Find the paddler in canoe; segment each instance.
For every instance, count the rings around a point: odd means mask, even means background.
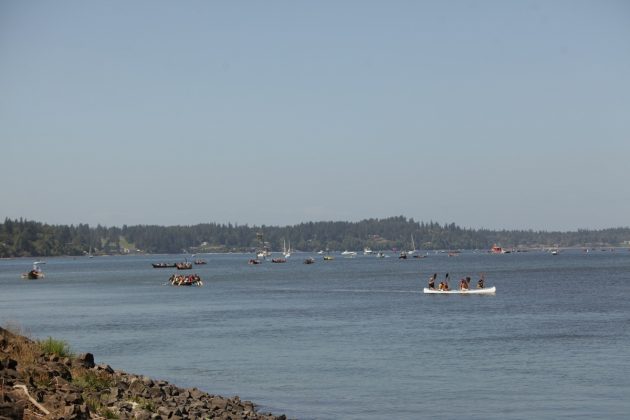
[[[477,283],[477,288],[479,289],[483,289],[484,287],[484,276],[483,273]]]
[[[435,280],[437,276],[437,273],[434,273],[429,279],[428,284],[428,288],[432,290],[435,290]]]
[[[449,273],[446,273],[444,281],[440,282],[438,289],[438,290],[442,291],[446,291],[450,290],[448,285],[448,281]]]
[[[466,277],[461,279],[459,285],[459,289],[462,290],[468,290],[469,287],[468,286],[470,281],[470,277]]]

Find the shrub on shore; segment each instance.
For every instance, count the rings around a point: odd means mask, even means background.
[[[73,354],[70,350],[70,348],[66,342],[62,340],[53,339],[51,336],[46,339],[38,342],[42,352],[46,354],[53,354],[60,357],[73,357]]]

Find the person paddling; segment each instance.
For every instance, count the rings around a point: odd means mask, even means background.
[[[428,286],[429,289],[434,290],[435,290],[435,281],[437,274],[438,273],[434,273],[429,279]]]
[[[449,273],[446,273],[445,278],[443,284],[444,285],[442,290],[445,291],[449,291],[448,281]]]
[[[477,288],[482,289],[484,288],[484,277],[482,274],[481,276],[477,283]]]

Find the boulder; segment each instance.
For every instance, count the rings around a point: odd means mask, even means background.
[[[102,370],[110,374],[114,374],[114,370],[109,365],[105,364],[98,364],[100,365],[96,365],[95,368],[100,371],[101,370]]]
[[[95,367],[94,357],[93,354],[89,353],[82,353],[84,354],[80,354],[77,358],[77,363],[78,361],[79,365],[85,367],[83,368],[91,369]]]
[[[194,399],[200,399],[206,396],[207,396],[207,394],[201,391],[196,388],[193,388],[193,389],[189,391],[190,397]]]
[[[139,410],[134,413],[134,418],[140,420],[150,420],[152,417],[152,413],[146,410]]]
[[[72,405],[79,404],[83,403],[83,399],[80,393],[72,392],[70,392],[65,394],[63,399],[65,400],[67,406],[68,405]]]
[[[139,380],[135,380],[130,384],[128,389],[127,392],[131,394],[133,396],[141,396],[145,391],[146,387],[143,382]]]
[[[18,404],[15,402],[10,401],[8,402],[0,402],[0,418],[15,419],[22,419],[24,416],[24,404]]]
[[[17,368],[18,363],[16,360],[9,358],[5,358],[4,360],[0,360],[0,370],[5,369],[16,370]]]
[[[217,410],[217,409],[221,410],[225,410],[226,409],[228,405],[228,401],[225,399],[216,397],[211,399],[211,407],[213,410]]]

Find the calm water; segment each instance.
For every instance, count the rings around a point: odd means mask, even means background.
[[[152,269],[150,262],[183,260],[183,256],[145,256],[47,259],[45,280],[21,281],[19,274],[28,270],[33,259],[0,260],[0,324],[18,324],[35,338],[53,337],[66,340],[75,352],[91,351],[98,363],[227,396],[239,395],[258,404],[263,410],[303,419],[463,418],[486,419],[628,418],[630,407],[630,252],[566,252],[557,256],[536,252],[500,255],[465,253],[455,258],[440,254],[421,259],[359,257],[324,262],[319,255],[314,265],[301,264],[307,254],[294,254],[287,264],[246,265],[249,255],[206,255],[208,265],[194,267],[206,282],[203,288],[179,288],[163,285],[173,269]],[[460,277],[485,272],[487,286],[497,285],[496,296],[426,296],[420,291],[433,271],[442,275],[450,271],[452,287]]]

